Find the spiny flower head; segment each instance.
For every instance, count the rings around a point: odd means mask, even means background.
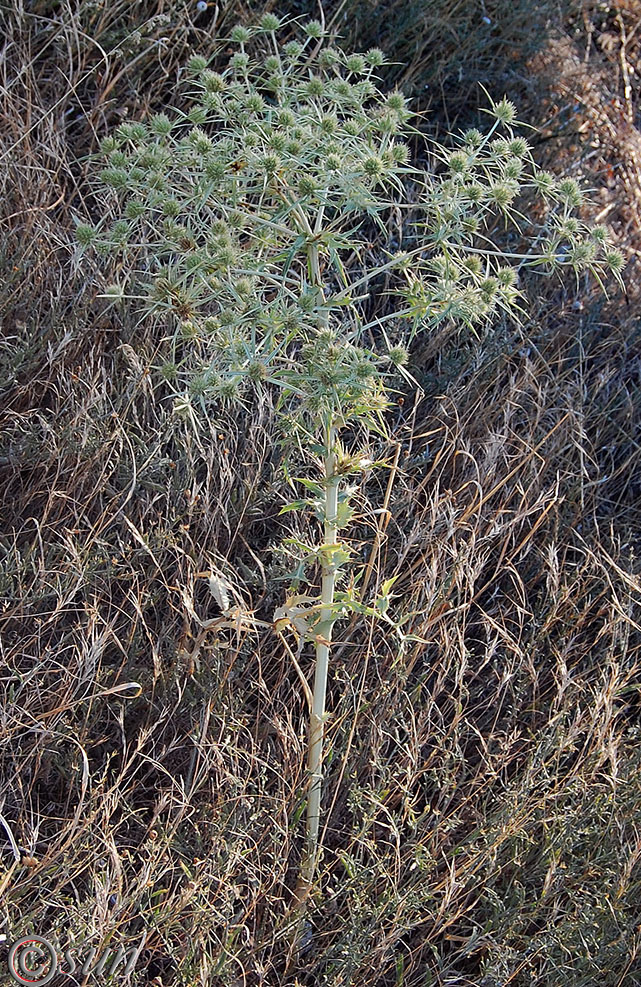
[[[569,206],[573,207],[577,207],[581,205],[583,201],[583,195],[576,181],[570,178],[565,178],[557,184],[557,194],[560,201]]]
[[[385,63],[385,56],[382,50],[378,48],[370,48],[365,54],[365,60],[368,65],[375,68],[380,67]]]
[[[230,32],[229,38],[232,43],[244,45],[251,40],[251,30],[243,24],[237,24]]]
[[[268,32],[277,32],[280,26],[280,18],[276,15],[270,12],[263,14],[259,22],[259,25],[262,30]]]
[[[514,123],[516,119],[516,107],[511,101],[504,97],[500,102],[493,105],[492,109],[492,113],[500,123],[508,126]]]
[[[317,20],[311,20],[302,26],[306,35],[311,38],[318,39],[322,38],[324,32],[321,23]]]

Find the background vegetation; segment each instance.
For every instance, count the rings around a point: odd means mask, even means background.
[[[35,1],[4,0],[0,105],[2,381],[2,696],[0,930],[9,941],[31,931],[66,943],[87,938],[98,948],[148,935],[135,977],[159,985],[532,985],[640,984],[641,800],[639,503],[640,335],[638,273],[641,162],[638,87],[641,12],[638,3],[343,2],[325,4],[324,14],[347,46],[381,45],[395,62],[388,76],[415,97],[426,132],[441,136],[476,120],[488,97],[507,94],[537,131],[536,158],[596,189],[587,217],[609,224],[627,257],[626,294],[585,283],[562,287],[529,275],[530,317],[520,328],[506,322],[479,339],[443,326],[412,354],[423,395],[401,394],[390,422],[392,441],[372,451],[397,463],[390,475],[362,487],[363,514],[350,536],[368,559],[373,536],[372,585],[396,576],[394,607],[414,614],[413,631],[424,640],[402,659],[384,629],[365,620],[341,629],[331,688],[322,907],[316,907],[304,954],[292,963],[282,925],[300,849],[305,710],[297,675],[276,636],[201,628],[218,611],[202,575],[214,570],[231,583],[236,600],[268,622],[279,604],[289,563],[280,544],[291,518],[278,516],[291,491],[280,480],[270,402],[194,430],[173,417],[156,372],[166,343],[154,327],[109,305],[79,262],[74,224],[97,217],[102,206],[88,181],[89,155],[112,127],[178,100],[177,73],[193,48],[207,54],[217,36],[258,11],[240,3]],[[311,5],[291,3],[278,13],[318,15]],[[143,685],[139,698],[127,697],[131,680]]]

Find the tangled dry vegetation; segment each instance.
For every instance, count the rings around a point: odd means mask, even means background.
[[[351,543],[371,565],[370,586],[397,575],[393,605],[422,640],[401,658],[394,640],[365,619],[342,628],[331,687],[322,902],[315,908],[303,955],[293,963],[282,923],[300,850],[305,711],[298,678],[277,636],[201,625],[218,614],[203,574],[218,572],[231,582],[237,605],[270,621],[287,567],[280,543],[288,531],[269,404],[194,429],[172,415],[155,372],[165,344],[155,327],[109,307],[78,271],[73,221],[93,216],[101,204],[87,193],[86,157],[113,122],[159,106],[173,93],[178,63],[244,14],[239,8],[197,13],[192,3],[40,3],[5,6],[2,72],[2,505],[2,685],[0,929],[9,941],[31,931],[65,943],[86,939],[96,946],[148,937],[135,977],[159,985],[484,985],[632,985],[641,983],[639,810],[641,806],[639,501],[640,335],[635,258],[639,249],[638,84],[641,13],[637,4],[584,5],[522,75],[537,69],[542,130],[539,152],[603,191],[595,207],[615,229],[630,259],[627,298],[615,291],[607,301],[588,284],[567,291],[531,280],[532,316],[520,329],[505,323],[478,341],[444,328],[413,355],[423,396],[402,395],[391,421],[392,441],[375,451],[393,464],[381,484],[366,483]]]

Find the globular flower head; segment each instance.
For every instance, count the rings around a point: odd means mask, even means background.
[[[465,173],[469,165],[469,160],[468,155],[458,150],[450,155],[448,163],[450,169],[454,175],[461,175]]]
[[[205,105],[198,105],[191,107],[188,113],[188,118],[194,125],[201,125],[206,123],[208,118],[208,111]]]
[[[125,216],[131,220],[135,220],[145,215],[147,211],[147,206],[145,202],[136,199],[132,199],[126,204],[125,211]]]
[[[565,178],[558,183],[557,188],[557,194],[561,202],[571,207],[577,207],[581,205],[583,201],[583,195],[576,181],[570,178]]]
[[[371,155],[363,163],[363,168],[366,175],[371,178],[376,179],[382,177],[385,172],[384,163],[380,157]]]
[[[509,126],[515,122],[516,118],[516,106],[505,96],[501,101],[493,105],[492,110],[492,114],[503,124]]]
[[[289,41],[284,47],[284,52],[286,56],[290,61],[295,63],[302,54],[304,49],[302,45],[297,41]]]
[[[355,74],[361,74],[365,71],[367,63],[363,55],[356,54],[348,57],[345,63],[348,72]]]
[[[225,79],[220,73],[207,70],[200,75],[200,81],[208,94],[218,94],[224,92],[226,85]]]
[[[220,181],[228,172],[228,167],[226,162],[221,158],[208,159],[205,163],[204,168],[206,177],[215,182]]]
[[[241,24],[237,24],[230,32],[229,38],[232,43],[239,44],[245,44],[249,42],[251,38],[251,32],[249,28]]]
[[[389,349],[387,354],[388,358],[393,365],[397,367],[406,365],[409,361],[409,354],[406,348],[402,346],[394,346]]]
[[[378,48],[371,48],[365,54],[365,61],[369,66],[374,68],[381,67],[385,62],[385,56],[382,50]]]
[[[586,240],[575,243],[570,250],[568,256],[568,260],[572,267],[579,271],[588,268],[596,255],[597,248],[593,241]]]
[[[390,151],[392,159],[396,164],[406,165],[409,161],[410,155],[410,149],[406,144],[394,143],[390,147]]]
[[[119,150],[114,150],[109,156],[109,165],[115,168],[126,168],[128,163],[128,156],[123,152]]]
[[[278,122],[280,126],[286,129],[293,127],[296,121],[296,118],[293,112],[289,109],[282,109],[278,115]]]
[[[298,189],[299,195],[303,198],[314,195],[317,190],[317,184],[314,178],[308,175],[302,175],[298,183]]]
[[[519,178],[523,169],[523,165],[520,159],[516,157],[512,157],[506,161],[503,166],[503,173],[505,177],[510,180],[515,180]]]
[[[81,246],[86,247],[91,245],[96,240],[97,232],[95,228],[85,223],[80,223],[76,226],[75,235],[76,233],[76,238]]]
[[[605,262],[610,271],[611,271],[615,274],[619,274],[625,267],[625,260],[622,253],[617,250],[610,250],[605,253]]]
[[[264,110],[265,102],[262,96],[257,92],[251,92],[248,96],[245,102],[246,108],[253,114],[259,114]]]
[[[556,189],[556,180],[553,174],[546,171],[537,171],[533,177],[533,184],[540,194],[546,197],[551,197]]]
[[[389,94],[385,101],[386,107],[391,111],[397,113],[401,113],[405,110],[406,104],[404,95],[400,91],[396,91],[390,94]]]
[[[280,18],[276,15],[270,12],[263,14],[259,22],[259,25],[262,30],[268,32],[277,32],[280,26]]]
[[[497,279],[499,284],[503,287],[513,287],[517,281],[517,273],[513,268],[503,267],[497,271]]]
[[[100,144],[100,150],[103,155],[106,155],[116,150],[119,146],[119,142],[114,135],[110,135],[103,138]]]
[[[216,387],[217,395],[224,403],[235,404],[239,402],[242,394],[242,378],[239,376],[233,376],[221,381]]]
[[[521,136],[510,141],[508,145],[509,153],[517,157],[522,157],[529,151],[529,146],[526,140]]]
[[[280,160],[281,160],[277,154],[267,154],[262,158],[261,165],[263,171],[268,175],[273,175],[278,169],[280,165]]]
[[[339,155],[333,154],[329,154],[325,160],[325,169],[330,172],[336,172],[340,171],[342,165],[342,161]]]
[[[362,125],[359,121],[355,119],[345,121],[343,125],[344,130],[347,135],[354,137],[359,135],[363,129]]]
[[[337,117],[333,114],[324,114],[319,121],[319,128],[323,134],[333,135],[338,130],[339,124]]]
[[[332,47],[328,47],[321,50],[319,54],[319,63],[322,68],[330,69],[336,66],[340,63],[340,52]]]
[[[255,383],[261,383],[265,381],[269,374],[269,369],[267,364],[261,360],[251,360],[247,367],[247,376]]]
[[[247,71],[250,63],[248,55],[244,52],[237,52],[230,58],[230,66],[235,72],[243,73]]]
[[[107,185],[115,189],[126,189],[129,184],[129,175],[126,170],[117,168],[109,168],[103,170],[100,174],[101,180]]]
[[[580,226],[579,220],[574,216],[568,216],[561,220],[559,224],[559,230],[565,237],[572,238],[579,232]]]
[[[170,134],[173,128],[173,124],[167,114],[163,113],[157,113],[152,116],[149,123],[150,131],[157,136],[166,136]]]
[[[278,73],[280,71],[281,65],[279,57],[276,55],[268,55],[264,61],[264,68],[266,72],[270,75],[274,73]]]
[[[318,39],[322,38],[324,32],[322,25],[318,20],[311,20],[302,26],[306,35],[311,38]]]
[[[477,277],[481,274],[482,268],[482,263],[480,257],[477,255],[471,255],[463,260],[463,267],[466,272],[473,277]]]
[[[214,146],[212,138],[201,129],[198,127],[194,127],[190,133],[188,139],[191,145],[198,154],[207,155],[212,151]]]
[[[482,144],[483,136],[481,132],[475,128],[467,130],[463,135],[463,142],[473,148],[477,148]]]
[[[189,72],[193,75],[198,75],[207,68],[207,61],[202,55],[195,54],[190,57],[187,65]]]
[[[321,97],[325,94],[326,86],[322,78],[318,77],[313,77],[304,85],[304,90],[307,96],[312,97]]]
[[[488,200],[503,210],[512,203],[518,190],[513,184],[506,180],[497,182],[490,186],[488,190]]]

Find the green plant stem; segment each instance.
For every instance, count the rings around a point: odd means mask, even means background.
[[[295,927],[295,937],[299,933],[306,902],[312,888],[317,866],[322,792],[325,709],[332,632],[335,620],[334,601],[336,566],[332,548],[338,542],[338,499],[340,478],[336,471],[336,451],[337,441],[336,428],[330,416],[325,424],[325,444],[323,498],[324,543],[320,551],[322,573],[320,617],[316,632],[316,656],[313,694],[310,714],[309,731],[306,827],[306,841],[294,899],[294,909],[299,919]],[[318,240],[308,243],[308,261],[311,278],[323,301],[325,297],[321,276]],[[322,208],[315,219],[314,232],[318,236],[322,224],[323,212]],[[309,221],[305,218],[304,226],[310,231]],[[324,313],[325,322],[328,322],[328,313]]]
[[[336,474],[336,429],[330,424],[327,429],[327,447],[324,463],[324,544],[321,550],[322,566],[321,605],[320,618],[316,635],[316,659],[312,704],[309,729],[307,811],[306,818],[306,844],[295,896],[295,908],[302,908],[312,888],[317,864],[322,792],[325,707],[332,633],[335,620],[334,603],[336,568],[332,546],[336,546],[338,539],[337,515],[340,477]]]

